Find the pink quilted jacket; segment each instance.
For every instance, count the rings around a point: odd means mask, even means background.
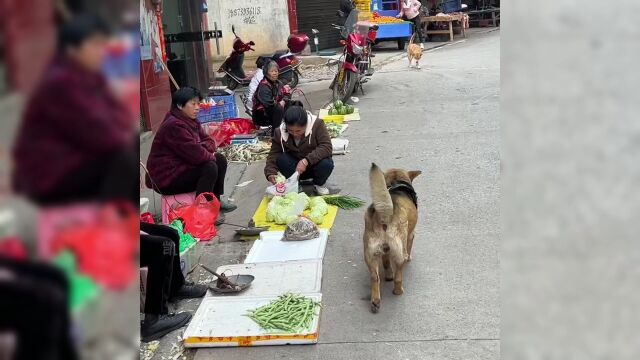
[[[401,18],[402,17],[404,16],[408,19],[412,19],[419,15],[419,10],[421,6],[421,3],[417,0],[402,0],[400,6],[401,4],[401,10],[399,14]]]

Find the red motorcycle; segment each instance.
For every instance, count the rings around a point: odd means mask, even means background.
[[[333,91],[333,100],[340,100],[343,102],[347,102],[352,94],[358,89],[364,94],[362,85],[370,80],[370,78],[373,74],[372,59],[375,56],[372,53],[372,47],[376,39],[378,27],[367,22],[357,22],[358,14],[357,10],[353,10],[349,15],[344,26],[340,26],[334,25],[334,27],[341,30],[344,40],[339,41],[343,48],[343,54],[338,62],[339,68],[330,87]]]
[[[284,84],[288,84],[291,88],[295,88],[299,81],[300,72],[299,68],[302,63],[301,59],[296,55],[304,50],[309,40],[308,36],[304,34],[289,35],[287,43],[288,51],[279,51],[273,54],[263,55],[259,56],[255,63],[259,69],[269,60],[275,60],[280,69],[279,78]],[[247,74],[243,71],[244,55],[247,51],[254,51],[253,47],[255,44],[252,40],[245,44],[236,33],[233,25],[232,30],[235,37],[233,44],[233,50],[220,67],[217,73],[224,73],[223,82],[229,89],[233,90],[240,86],[248,86],[254,74],[254,71]]]

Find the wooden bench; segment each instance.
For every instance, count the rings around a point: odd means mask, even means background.
[[[497,27],[500,20],[500,8],[488,8],[486,9],[469,11],[468,13],[470,17],[473,15],[478,15],[478,19],[470,19],[469,22],[481,22],[489,19],[484,19],[484,14],[491,14],[491,19],[493,27]]]
[[[465,27],[465,19],[466,15],[461,13],[457,13],[453,14],[448,14],[433,16],[424,16],[420,19],[422,20],[423,33],[427,35],[434,34],[439,34],[449,35],[450,41],[453,41],[454,37],[454,22],[459,22],[462,36],[466,38]],[[435,23],[447,23],[448,25],[447,30],[427,30],[429,23]]]

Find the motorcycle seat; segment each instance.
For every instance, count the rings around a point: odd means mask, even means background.
[[[262,54],[257,58],[261,58],[268,59],[277,60],[284,55],[287,55],[289,52],[289,50],[279,50],[273,53],[263,54]]]
[[[256,61],[256,66],[260,68],[262,68],[267,62],[269,60],[277,61],[278,59],[284,55],[290,54],[288,50],[279,50],[274,53],[264,54],[259,55]]]

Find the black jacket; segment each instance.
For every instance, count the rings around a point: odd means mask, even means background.
[[[253,111],[263,111],[275,105],[283,99],[284,94],[284,90],[282,84],[279,80],[272,82],[265,77],[259,84],[257,89],[254,95],[253,104]]]
[[[340,11],[342,12],[342,16],[340,16],[338,21],[338,25],[344,26],[347,18],[352,10],[354,10],[353,0],[341,0],[340,3]]]
[[[354,9],[353,1],[351,0],[341,0],[340,5],[340,10],[345,14],[343,15],[348,16],[350,12]]]

